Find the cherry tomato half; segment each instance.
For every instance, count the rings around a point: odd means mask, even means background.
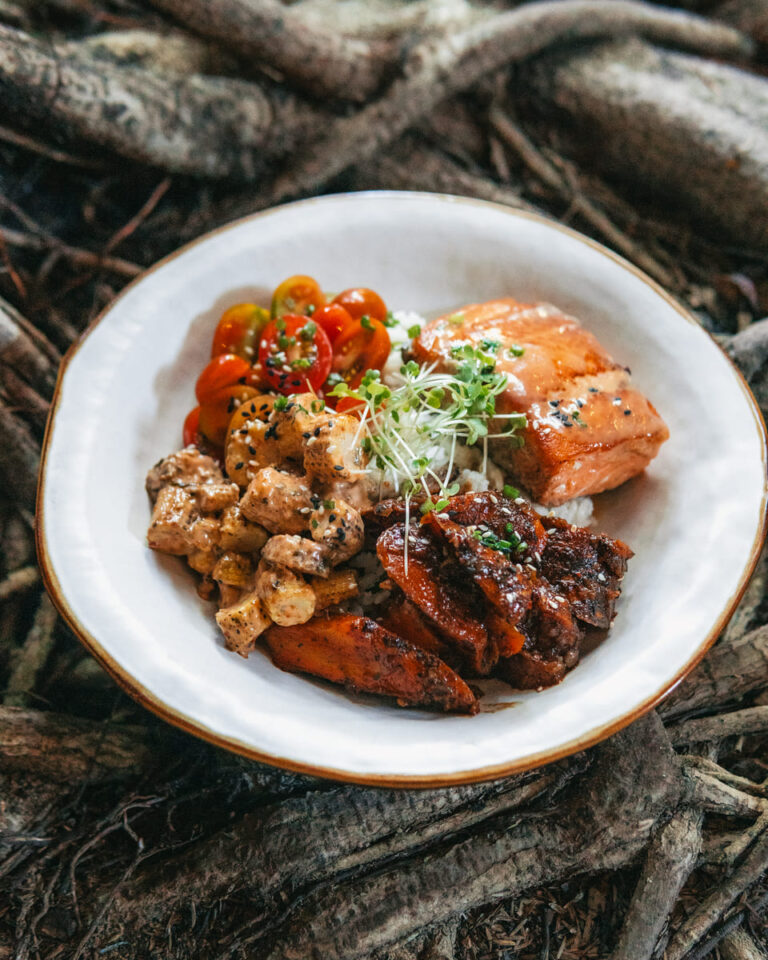
[[[296,275],[285,280],[277,287],[273,295],[271,307],[271,315],[273,319],[289,315],[305,315],[321,308],[326,303],[326,299],[318,284],[313,278],[303,275]]]
[[[247,375],[251,369],[249,363],[244,359],[234,354],[221,354],[214,357],[203,370],[198,378],[195,389],[197,400],[201,405],[224,388],[235,384]]]
[[[344,329],[334,343],[332,369],[343,377],[353,390],[359,385],[365,372],[369,369],[382,370],[391,352],[391,341],[387,330],[383,323],[369,317],[358,320]]]
[[[372,290],[365,288],[353,288],[344,291],[335,297],[332,302],[343,306],[352,317],[358,319],[365,315],[383,323],[387,316],[387,308],[381,297]]]
[[[223,447],[226,439],[229,423],[235,410],[246,400],[258,395],[258,391],[254,388],[241,384],[235,384],[226,387],[211,395],[201,404],[199,416],[199,430],[203,437],[219,448]]]
[[[345,326],[353,322],[353,318],[350,314],[341,304],[332,303],[324,306],[319,309],[312,315],[312,319],[323,329],[332,345]]]
[[[338,398],[330,398],[337,413],[346,413],[361,418],[364,411],[367,411],[367,405],[353,397],[342,397]]]
[[[197,406],[190,411],[184,420],[183,429],[183,444],[185,447],[193,444],[196,444],[199,430],[200,406]]]
[[[272,388],[286,395],[312,390],[317,391],[325,381],[331,368],[332,352],[329,340],[323,329],[308,317],[288,314],[274,320],[265,328],[259,347],[259,359]]]
[[[257,354],[259,339],[262,331],[270,319],[270,314],[266,309],[251,303],[241,303],[228,308],[221,317],[214,333],[211,353],[212,357],[222,354],[235,354],[252,363]]]

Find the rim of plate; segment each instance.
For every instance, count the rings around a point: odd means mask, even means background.
[[[759,524],[737,586],[708,633],[692,653],[688,661],[652,695],[620,716],[554,748],[509,762],[436,776],[368,774],[302,763],[258,750],[246,742],[219,733],[163,701],[129,674],[84,627],[66,600],[49,556],[45,534],[44,499],[47,458],[68,366],[84,342],[118,302],[147,277],[203,241],[254,220],[267,217],[289,207],[307,206],[342,198],[429,198],[438,202],[469,205],[494,209],[514,218],[531,220],[563,233],[613,260],[617,265],[638,277],[690,324],[708,336],[690,312],[641,269],[601,243],[546,216],[487,200],[423,191],[368,191],[330,194],[298,200],[241,217],[203,234],[172,252],[138,275],[99,313],[67,351],[60,364],[43,441],[36,499],[35,540],[43,583],[63,619],[85,647],[126,693],[161,719],[212,744],[257,761],[295,772],[358,785],[399,788],[434,788],[488,781],[542,766],[592,746],[624,728],[654,707],[698,665],[731,618],[743,595],[756,566],[768,531],[768,488],[764,484]],[[713,337],[708,339],[720,350],[747,401],[759,439],[763,471],[768,477],[768,438],[764,418],[743,374]]]

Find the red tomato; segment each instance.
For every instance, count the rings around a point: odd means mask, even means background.
[[[245,384],[255,388],[261,392],[264,392],[270,389],[270,383],[261,364],[257,361],[250,368],[244,379]]]
[[[353,390],[359,385],[365,372],[370,369],[381,370],[388,359],[391,349],[391,341],[387,330],[381,321],[369,318],[359,320],[345,328],[334,343],[332,369],[343,377]]]
[[[387,316],[387,309],[385,303],[378,294],[368,288],[352,288],[337,295],[332,302],[343,306],[352,317],[358,319],[365,315],[383,323]]]
[[[251,368],[247,361],[240,357],[233,354],[221,354],[213,358],[204,369],[198,378],[195,389],[197,399],[200,404],[204,403],[211,397],[224,388],[235,384],[247,375]]]
[[[345,413],[356,416],[360,418],[363,412],[367,410],[367,406],[363,402],[352,397],[342,397],[338,398],[330,398],[337,413]]]
[[[185,447],[197,442],[199,428],[200,408],[199,405],[190,411],[185,419],[183,427],[183,444]]]
[[[312,319],[323,329],[332,345],[347,324],[353,322],[353,318],[345,308],[339,304],[335,303],[331,303],[320,308],[312,315]]]
[[[252,387],[241,384],[235,384],[226,387],[208,396],[205,402],[201,404],[199,416],[199,430],[203,437],[217,447],[223,447],[228,433],[228,427],[234,411],[246,400],[258,395],[258,391]]]
[[[259,361],[272,387],[285,395],[311,390],[317,391],[325,381],[330,371],[332,356],[331,345],[323,329],[308,317],[288,314],[269,323],[264,331],[259,348]]]
[[[241,303],[228,308],[221,317],[214,333],[211,353],[212,357],[222,354],[236,354],[252,363],[257,354],[259,337],[270,318],[269,311],[252,303]]]
[[[302,275],[297,275],[289,278],[279,285],[274,293],[271,306],[271,318],[277,318],[289,315],[306,315],[320,308],[326,304],[326,299],[318,284],[313,278]]]

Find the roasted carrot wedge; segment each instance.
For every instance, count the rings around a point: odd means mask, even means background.
[[[306,673],[343,685],[354,690],[395,697],[401,705],[428,706],[446,711],[473,714],[478,710],[477,700],[467,684],[438,657],[407,642],[369,618],[349,615],[324,618],[316,618],[305,624],[286,627],[273,626],[263,635],[275,665],[286,671]]]

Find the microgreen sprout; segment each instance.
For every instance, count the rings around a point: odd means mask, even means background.
[[[444,509],[460,487],[451,483],[458,440],[470,445],[483,441],[484,467],[487,462],[487,443],[490,438],[506,437],[521,445],[523,439],[516,435],[527,423],[524,413],[497,413],[496,402],[507,386],[507,375],[495,371],[496,357],[466,342],[453,348],[454,372],[437,371],[434,364],[422,368],[414,361],[408,361],[400,369],[400,385],[389,387],[382,383],[378,371],[368,370],[355,390],[345,382],[336,384],[328,395],[332,398],[352,397],[363,405],[360,428],[361,443],[371,462],[382,474],[381,482],[389,481],[406,501],[408,529],[411,499],[417,492],[425,497],[421,512]],[[434,449],[447,435],[452,439],[449,462],[436,469],[432,465]]]

